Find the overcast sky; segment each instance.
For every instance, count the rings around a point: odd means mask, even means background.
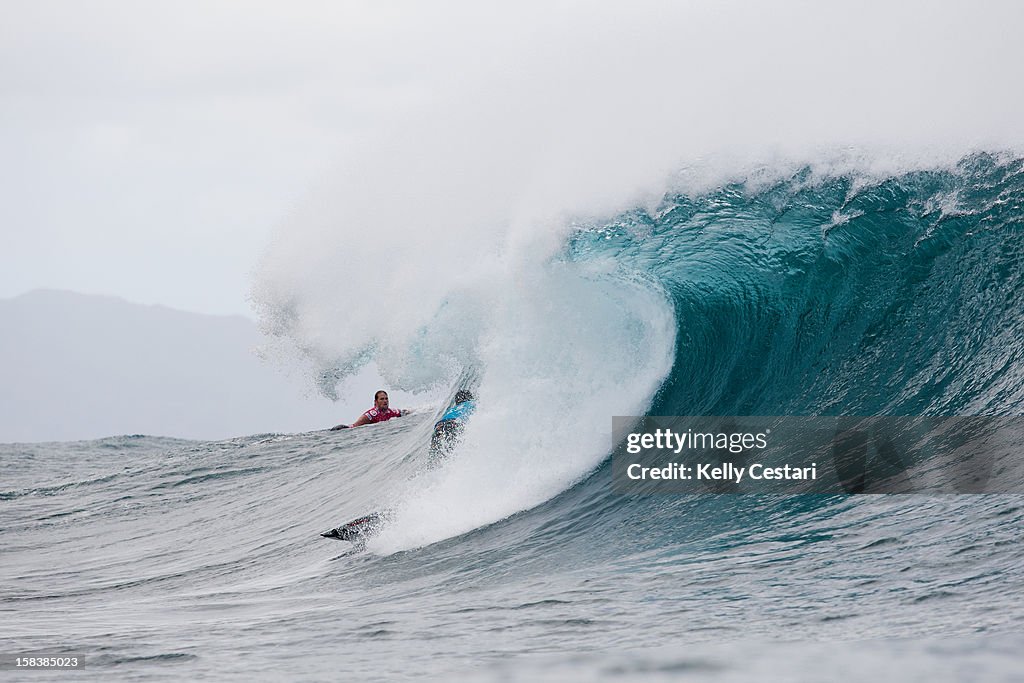
[[[246,299],[259,255],[298,210],[309,211],[307,195],[344,167],[351,173],[373,146],[423,116],[473,129],[471,163],[515,167],[541,184],[568,158],[600,167],[602,149],[620,168],[607,182],[641,184],[694,157],[750,147],[798,150],[834,145],[928,148],[1019,145],[1023,139],[1022,3],[967,0],[960,2],[829,2],[511,3],[498,3],[264,2],[4,2],[0,49],[0,298],[43,287],[107,294],[199,312],[253,314]]]

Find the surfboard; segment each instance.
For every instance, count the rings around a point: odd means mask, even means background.
[[[371,513],[371,514],[358,518],[321,534],[322,537],[338,540],[350,541],[354,541],[359,538],[364,538],[376,530],[384,517],[379,513]]]

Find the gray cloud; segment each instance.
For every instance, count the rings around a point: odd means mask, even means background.
[[[0,33],[0,222],[6,245],[0,263],[0,296],[43,285],[119,294],[132,299],[212,312],[242,312],[249,272],[275,224],[290,232],[310,187],[338,187],[338,177],[358,183],[364,196],[391,197],[394,189],[418,184],[508,197],[462,202],[469,218],[525,220],[556,208],[612,205],[631,192],[643,192],[678,165],[727,154],[746,157],[778,150],[795,157],[842,145],[948,158],[976,146],[1015,147],[1022,145],[1020,5],[1012,2],[710,3],[518,3],[501,7],[470,3],[216,3],[20,3],[8,9]],[[344,210],[371,220],[358,206]]]

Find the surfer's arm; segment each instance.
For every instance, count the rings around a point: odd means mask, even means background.
[[[369,417],[364,413],[353,423],[349,427],[356,427],[364,425],[370,422]]]

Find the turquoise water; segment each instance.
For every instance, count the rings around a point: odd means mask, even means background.
[[[1019,414],[1024,401],[1024,311],[1019,300],[1024,269],[1024,162],[979,155],[964,159],[954,168],[867,179],[857,176],[816,176],[810,167],[756,189],[730,184],[700,196],[669,195],[652,211],[634,211],[609,224],[580,231],[569,248],[570,259],[613,256],[622,267],[653,279],[670,292],[678,324],[675,367],[657,396],[651,415],[804,415],[837,414],[894,415]]]

